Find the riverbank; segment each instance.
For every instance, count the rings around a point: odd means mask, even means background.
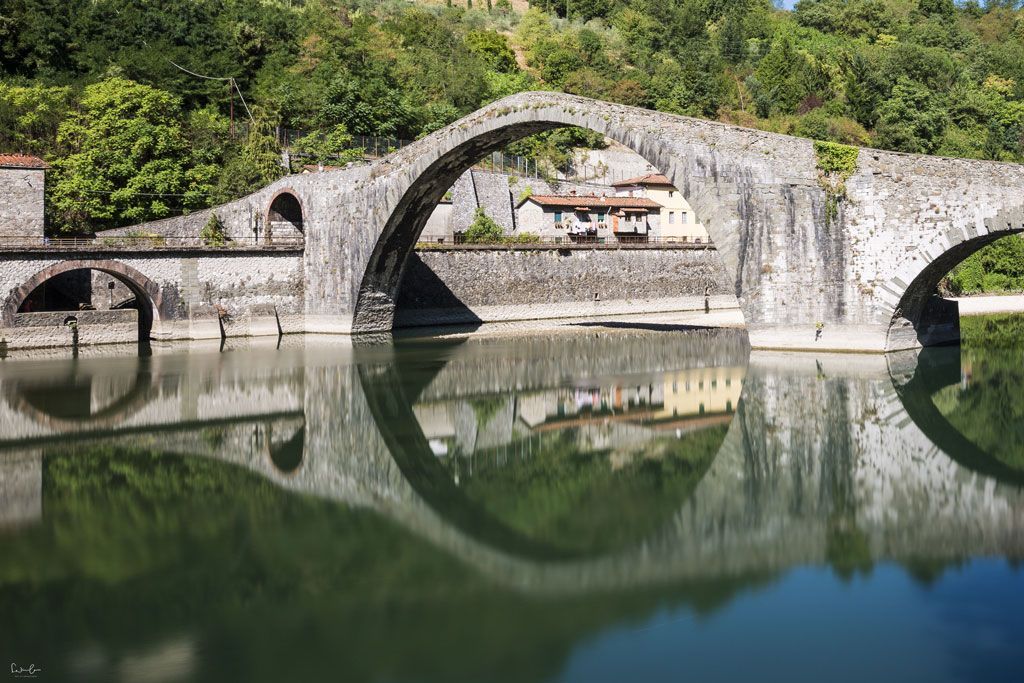
[[[1024,294],[1015,294],[1011,295],[995,295],[962,297],[951,299],[958,303],[960,316],[976,316],[1003,313],[1024,313]]]

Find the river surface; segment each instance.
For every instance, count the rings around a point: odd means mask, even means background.
[[[95,349],[76,359],[57,351],[17,354],[0,361],[0,651],[4,666],[42,669],[36,680],[484,682],[565,681],[1010,681],[1024,676],[1024,401],[1024,318],[966,319],[964,346],[880,356],[750,352],[743,331],[599,326],[515,337],[411,338],[380,345],[301,337],[239,349],[171,346],[139,356],[135,349]]]

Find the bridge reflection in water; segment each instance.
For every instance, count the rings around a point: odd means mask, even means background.
[[[200,655],[222,640],[250,656],[224,671],[269,676],[251,660],[272,643],[254,625],[311,620],[350,639],[337,653],[356,678],[407,677],[519,679],[552,674],[579,636],[673,603],[706,610],[802,566],[830,566],[841,578],[867,572],[883,561],[903,564],[916,576],[933,577],[945,567],[979,556],[1020,558],[1024,541],[1024,471],[1003,454],[989,454],[948,422],[949,391],[964,382],[959,348],[888,356],[813,356],[749,351],[741,332],[696,331],[683,334],[618,333],[453,341],[408,340],[391,345],[352,347],[341,341],[296,340],[293,348],[68,360],[8,361],[0,365],[0,470],[4,487],[0,516],[0,607],[13,616],[0,635],[28,651],[47,645],[53,669],[71,674],[89,648],[104,650],[98,672],[126,663],[115,653],[126,649],[157,657],[163,644],[185,637],[188,664],[212,678],[224,663]],[[504,655],[475,632],[487,614],[503,613],[513,627],[555,618],[549,626],[516,635],[523,660],[503,673],[490,667]],[[397,636],[440,622],[458,636],[428,655]],[[324,641],[287,638],[281,640],[322,665]],[[43,613],[50,608],[75,613],[52,635]],[[143,610],[166,608],[168,598],[180,604],[166,619],[142,619]],[[111,615],[96,632],[82,628],[97,611]],[[379,662],[384,640],[398,649]],[[481,652],[466,658],[463,647],[474,642]],[[297,658],[283,655],[264,671]],[[403,619],[386,617],[386,603]]]

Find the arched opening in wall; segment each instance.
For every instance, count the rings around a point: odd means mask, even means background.
[[[594,131],[533,121],[470,138],[439,159],[411,185],[389,220],[362,283],[353,330],[569,316],[587,314],[614,315],[656,312],[667,321],[674,312],[732,308],[740,318],[733,279],[728,275],[696,208],[657,164],[653,148],[638,151]],[[533,250],[546,253],[530,267],[546,262],[547,271],[523,269],[521,253]],[[595,266],[571,255],[577,249],[608,250],[592,259],[609,262]],[[639,251],[611,253],[622,248],[648,249],[645,261],[662,260],[656,267],[641,267],[645,257]],[[449,251],[466,250],[458,265]],[[479,260],[480,270],[468,262]],[[484,256],[490,246],[496,254]]]
[[[912,260],[909,273],[900,273],[881,286],[883,295],[895,295],[899,299],[891,320],[886,349],[892,351],[918,347],[961,342],[961,314],[984,313],[986,307],[1005,308],[1011,302],[985,301],[972,297],[979,294],[994,296],[1022,291],[1024,287],[1024,239],[1019,233],[1024,232],[1024,222],[1006,221],[1001,215],[987,221],[991,232],[968,239],[946,233],[937,238],[937,244],[925,245]]]
[[[6,313],[15,326],[44,328],[62,325],[75,330],[76,335],[86,335],[86,326],[96,333],[87,335],[103,343],[146,341],[150,339],[156,313],[155,286],[140,276],[137,281],[130,277],[131,269],[112,262],[109,267],[75,267],[76,264],[60,263],[37,274],[8,300]]]
[[[301,203],[295,195],[287,191],[283,191],[276,195],[272,201],[268,210],[266,237],[268,242],[278,239],[297,239],[303,237],[303,213]]]

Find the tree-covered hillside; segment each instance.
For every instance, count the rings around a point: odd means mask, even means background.
[[[814,138],[916,152],[1024,162],[1024,14],[1018,0],[955,4],[950,0],[801,0],[790,13],[763,0],[537,0],[522,14],[507,0],[415,3],[387,0],[6,0],[0,8],[0,148],[40,154],[53,164],[49,223],[57,231],[87,231],[165,216],[244,194],[279,174],[276,128],[322,132],[304,143],[321,158],[345,148],[349,134],[412,138],[427,134],[490,101],[524,89],[549,89]],[[519,153],[556,156],[581,137],[564,133],[518,145]]]

